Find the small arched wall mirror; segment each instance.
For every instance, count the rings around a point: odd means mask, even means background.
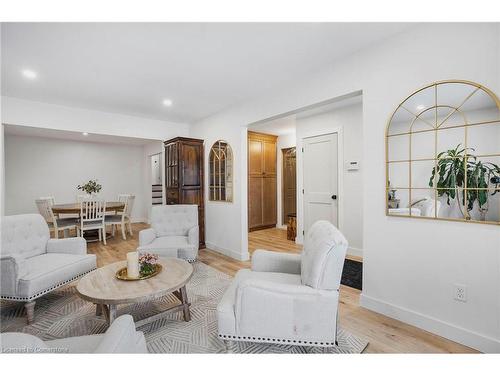
[[[210,151],[209,158],[209,201],[220,201],[233,202],[233,156],[231,148],[228,143],[222,140],[219,140],[215,142]]]
[[[467,81],[441,81],[429,85],[413,93],[402,102],[394,112],[389,121],[386,132],[386,215],[496,224],[500,224],[500,101],[492,91],[479,84]]]

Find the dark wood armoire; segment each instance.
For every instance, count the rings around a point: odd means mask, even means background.
[[[181,137],[177,137],[164,142],[165,152],[165,178],[166,204],[198,204],[199,232],[200,248],[205,248],[204,203],[204,151],[203,140]]]
[[[248,225],[250,231],[272,227],[276,226],[277,220],[277,167],[276,163],[277,141],[277,137],[273,135],[253,132],[248,132]]]

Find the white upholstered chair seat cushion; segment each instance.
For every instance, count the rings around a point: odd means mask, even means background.
[[[105,218],[105,222],[108,223],[112,223],[110,222],[117,223],[121,223],[122,221],[122,215],[106,215]]]
[[[273,251],[257,249],[252,254],[252,258],[251,267],[252,271],[263,272],[275,272],[295,274],[301,274],[301,254],[295,254],[285,253]]]
[[[101,229],[103,225],[102,222],[103,224],[102,220],[97,220],[93,221],[93,220],[91,221],[87,221],[82,224],[81,227],[86,230],[87,229],[91,230],[92,229]]]
[[[79,224],[79,219],[77,218],[58,218],[57,221],[57,225],[59,229],[66,227],[70,227],[75,226]]]
[[[74,278],[78,275],[81,275],[95,269],[96,261],[95,255],[79,255],[55,253],[49,253],[25,259],[25,265],[27,269],[26,274],[19,279],[17,291],[17,296],[23,298],[30,298],[37,294]]]
[[[168,236],[166,237],[157,237],[149,244],[140,246],[137,250],[141,253],[151,253],[156,254],[162,257],[177,257],[190,260],[196,258],[198,246],[189,243],[187,236]]]

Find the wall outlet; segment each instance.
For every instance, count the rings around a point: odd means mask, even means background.
[[[453,298],[458,301],[465,302],[467,302],[467,288],[465,285],[459,284],[454,284],[454,293]]]

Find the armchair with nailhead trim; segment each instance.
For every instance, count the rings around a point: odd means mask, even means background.
[[[337,334],[339,290],[342,271],[348,244],[346,239],[338,229],[327,221],[318,221],[309,230],[306,237],[303,252],[299,254],[291,254],[260,250],[253,252],[251,268],[238,271],[231,285],[226,291],[217,307],[219,338],[225,341],[227,348],[232,341],[244,341],[306,346],[332,347],[337,345]]]
[[[139,246],[137,250],[140,254],[149,253],[154,253],[161,257],[175,257],[191,262],[196,261],[198,253],[199,245],[198,205],[179,204],[179,205],[160,205],[152,207],[151,216],[151,228],[146,229],[139,231]]]
[[[25,214],[2,217],[1,229],[2,245],[0,255],[0,295],[1,299],[24,302],[27,314],[28,325],[32,323],[34,319],[35,300],[51,291],[77,279],[96,268],[96,257],[92,254],[87,254],[86,241],[80,237],[60,239],[50,239],[49,227],[43,217],[38,214]]]

